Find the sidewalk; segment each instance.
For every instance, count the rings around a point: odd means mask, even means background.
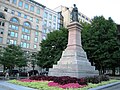
[[[0,81],[0,88],[2,88],[6,90],[36,90],[38,89],[34,89],[22,86],[9,83],[5,81]]]

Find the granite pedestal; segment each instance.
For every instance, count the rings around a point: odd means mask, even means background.
[[[49,71],[48,75],[51,76],[68,76],[80,78],[83,77],[98,75],[98,71],[94,69],[96,68],[95,67],[90,65],[92,64],[88,61],[86,53],[83,49],[81,43],[81,25],[77,22],[72,22],[72,24],[71,22],[69,26],[68,24],[69,35],[68,39],[68,43],[67,47],[63,52],[61,58],[57,63],[57,65],[53,65],[53,68],[50,68]]]

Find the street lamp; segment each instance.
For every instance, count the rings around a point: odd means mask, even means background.
[[[33,53],[31,56],[31,62],[33,70],[33,74],[34,76],[34,71],[36,63],[36,53]]]

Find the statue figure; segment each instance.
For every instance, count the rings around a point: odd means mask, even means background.
[[[76,4],[74,4],[74,7],[71,13],[72,15],[72,22],[76,21],[79,22],[78,19],[78,7],[77,9]]]

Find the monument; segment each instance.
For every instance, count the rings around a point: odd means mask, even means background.
[[[82,77],[91,76],[98,75],[98,71],[97,70],[96,71],[94,66],[91,66],[91,63],[88,61],[86,53],[83,49],[81,43],[81,28],[82,28],[79,22],[78,21],[78,10],[75,4],[74,3],[74,7],[71,14],[72,14],[72,21],[68,26],[69,33],[68,42],[67,48],[64,50],[60,59],[57,63],[57,65],[53,65],[53,68],[50,68],[49,71],[48,75],[51,76],[68,76],[80,78]]]

